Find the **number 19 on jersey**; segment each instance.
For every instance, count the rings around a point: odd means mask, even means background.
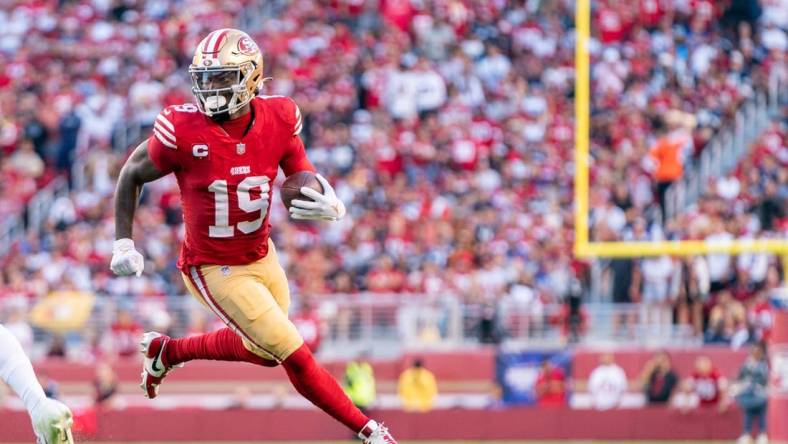
[[[238,206],[241,210],[247,213],[259,213],[259,217],[250,221],[243,221],[231,226],[229,220],[230,206],[227,180],[214,180],[207,189],[214,194],[215,212],[214,225],[209,226],[209,237],[214,238],[226,238],[234,236],[236,226],[243,234],[249,234],[260,229],[266,216],[269,204],[270,180],[267,176],[250,176],[241,181],[237,186],[236,191]],[[250,192],[259,187],[260,197],[253,199]]]

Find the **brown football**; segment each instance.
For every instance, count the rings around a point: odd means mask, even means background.
[[[280,197],[284,205],[289,209],[293,199],[312,200],[311,198],[303,195],[300,191],[302,187],[309,187],[323,194],[323,188],[321,184],[317,179],[314,173],[307,171],[300,171],[302,172],[294,173],[286,178],[280,189]]]

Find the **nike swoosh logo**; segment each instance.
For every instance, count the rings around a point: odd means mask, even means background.
[[[151,367],[154,372],[159,372],[163,370],[163,368],[159,367],[158,364],[160,360],[161,355],[163,351],[164,347],[162,346],[159,352],[153,360],[151,366]]]

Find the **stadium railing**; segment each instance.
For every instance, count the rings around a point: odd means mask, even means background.
[[[362,293],[349,295],[340,294],[319,296],[312,303],[313,312],[319,321],[320,351],[324,357],[343,359],[365,354],[373,354],[378,357],[395,356],[406,350],[444,350],[473,347],[484,343],[559,349],[571,342],[593,345],[697,345],[701,340],[680,327],[672,326],[669,316],[663,323],[649,323],[651,306],[636,304],[589,303],[581,306],[577,323],[573,325],[566,306],[561,303],[524,302],[503,296],[496,302],[484,303],[463,301],[453,295],[395,294]],[[113,324],[119,311],[131,312],[141,328],[165,331],[175,336],[186,336],[197,324],[209,329],[220,325],[211,313],[190,296],[150,297],[133,298],[101,295],[95,298],[88,322],[77,331],[59,333],[63,338],[69,355],[80,356],[96,345],[111,351],[115,347],[111,342]],[[36,329],[36,356],[47,354],[54,335],[44,329]],[[6,311],[16,301],[0,299],[0,313]],[[301,311],[291,310],[298,327]]]
[[[686,168],[683,178],[669,187],[666,193],[666,216],[671,218],[682,212],[695,203],[705,193],[709,179],[726,175],[736,166],[739,160],[749,149],[751,144],[763,131],[767,127],[770,120],[770,108],[778,98],[769,98],[766,93],[758,92],[754,98],[744,103],[736,113],[734,120],[730,126],[722,130],[711,139],[701,153],[697,161]]]
[[[0,256],[6,255],[9,251],[14,242],[24,231],[24,224],[22,215],[16,214],[12,214],[6,216],[0,223]]]
[[[37,231],[41,226],[44,220],[48,217],[49,211],[54,201],[60,196],[67,192],[68,188],[68,182],[64,177],[58,176],[44,187],[36,192],[25,205],[25,211],[19,214],[12,214],[6,215],[0,223],[0,256],[6,255],[10,250],[16,241],[25,233],[26,229]]]

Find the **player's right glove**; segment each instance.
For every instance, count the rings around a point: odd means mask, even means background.
[[[113,247],[113,255],[111,261],[110,268],[117,276],[128,276],[133,275],[140,276],[144,268],[144,260],[142,254],[135,249],[133,240],[126,238],[115,240]]]
[[[342,218],[346,213],[345,206],[337,196],[333,188],[327,180],[321,174],[316,174],[316,178],[320,183],[323,189],[323,194],[309,187],[302,187],[300,191],[304,195],[312,200],[310,201],[298,199],[294,199],[289,210],[291,218],[299,220],[319,220],[336,221]]]

